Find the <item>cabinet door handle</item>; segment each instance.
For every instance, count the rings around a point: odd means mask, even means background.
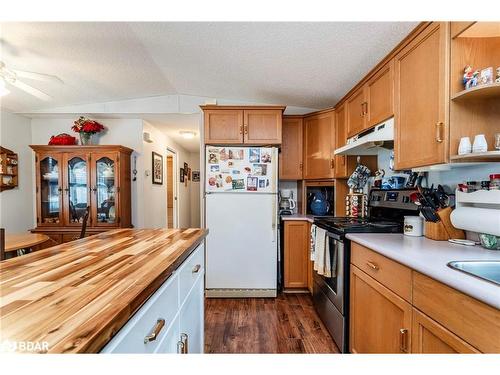
[[[364,115],[367,115],[368,113],[368,102],[364,101],[366,102],[363,102],[363,109]]]
[[[244,134],[247,135],[248,133],[248,124],[245,124],[244,127]]]
[[[165,320],[161,318],[159,318],[156,323],[151,332],[149,335],[145,336],[144,340],[144,344],[147,344],[148,342],[155,341],[157,338],[160,332],[164,326],[165,324]]]
[[[303,168],[303,164],[301,161],[299,164],[299,168],[302,172]]]
[[[331,157],[330,164],[330,168],[333,169],[334,169],[335,162],[333,157],[332,159]]]
[[[198,264],[194,266],[192,270],[192,273],[198,273],[201,268],[201,266],[202,265]]]
[[[183,350],[182,354],[187,354],[189,353],[188,348],[188,335],[186,333],[182,333],[181,336],[181,341],[183,345]]]
[[[239,134],[243,134],[243,125],[240,125],[239,130]]]
[[[401,352],[407,353],[408,351],[408,346],[407,348],[408,342],[408,329],[403,329],[405,328],[401,329],[400,330],[400,348]]]
[[[342,157],[342,165],[345,166],[346,164],[346,157],[344,154]]]
[[[379,266],[376,264],[372,262],[368,261],[365,263],[371,268],[376,271],[379,270]]]
[[[184,345],[182,341],[178,341],[177,344],[177,354],[184,354]]]
[[[436,125],[436,142],[438,143],[442,143],[443,141],[442,131],[443,127],[443,122],[437,122]]]

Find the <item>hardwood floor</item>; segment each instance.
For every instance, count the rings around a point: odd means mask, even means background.
[[[340,353],[314,309],[310,295],[305,294],[282,294],[275,298],[206,299],[205,306],[205,353]]]

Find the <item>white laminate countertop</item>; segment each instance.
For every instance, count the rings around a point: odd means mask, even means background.
[[[500,310],[500,286],[456,270],[449,268],[446,264],[451,261],[474,260],[495,260],[500,261],[500,251],[488,250],[478,246],[468,246],[453,244],[446,241],[436,241],[421,237],[412,237],[401,234],[347,234],[347,238],[434,279]]]
[[[312,223],[314,220],[314,215],[313,215],[293,214],[291,215],[281,215],[281,219],[285,221],[307,221]]]

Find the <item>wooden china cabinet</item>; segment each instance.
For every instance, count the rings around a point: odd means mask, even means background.
[[[87,228],[87,235],[91,235],[111,229],[132,227],[131,222],[131,195],[130,156],[133,150],[122,146],[105,145],[101,146],[45,146],[33,145],[29,146],[35,151],[36,188],[36,218],[37,226],[31,232],[41,232],[49,236],[53,240],[47,242],[47,246],[68,242],[79,238],[81,228],[87,205],[91,207]]]

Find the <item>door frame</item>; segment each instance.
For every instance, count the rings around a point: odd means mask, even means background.
[[[178,161],[178,155],[176,150],[167,146],[166,157],[172,156],[173,160],[173,193],[173,223],[172,228],[178,228],[179,218],[178,193],[179,172]],[[168,227],[168,198],[166,203],[167,223]],[[166,168],[167,174],[167,180],[168,178],[168,168]]]

